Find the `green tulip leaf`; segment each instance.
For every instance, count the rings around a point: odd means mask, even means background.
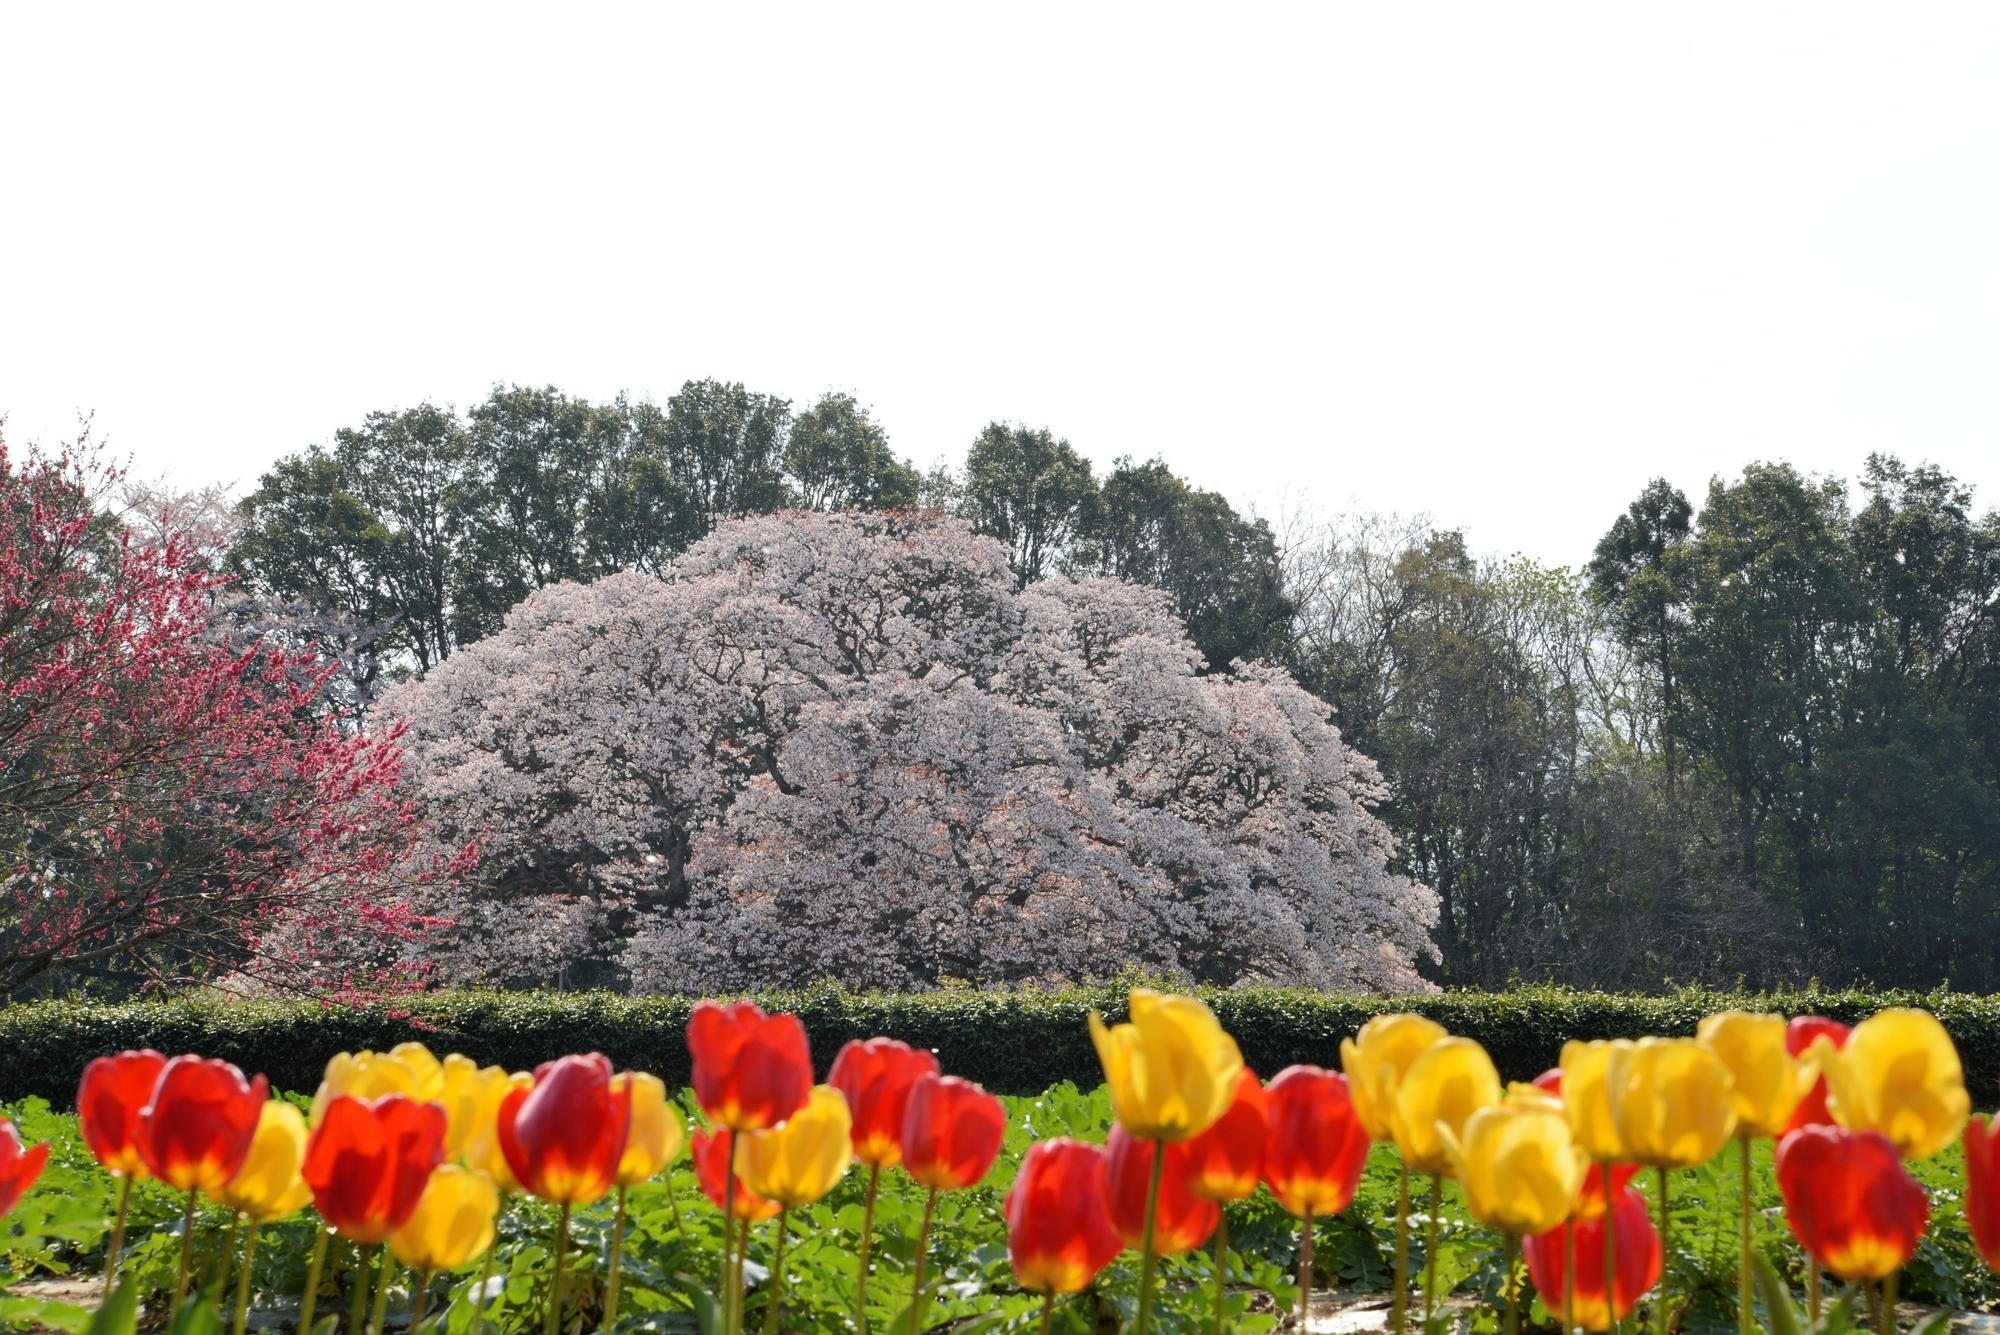
[[[128,1276],[117,1287],[84,1328],[83,1335],[136,1335],[139,1284],[134,1277]]]

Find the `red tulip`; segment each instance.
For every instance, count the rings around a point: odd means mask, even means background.
[[[1004,1202],[1010,1260],[1021,1288],[1047,1295],[1082,1291],[1119,1252],[1124,1244],[1112,1226],[1105,1203],[1106,1158],[1103,1150],[1066,1137],[1031,1144]]]
[[[1616,1319],[1624,1319],[1661,1276],[1663,1253],[1660,1239],[1648,1215],[1648,1202],[1637,1190],[1628,1187],[1620,1189],[1612,1216],[1615,1275],[1614,1287]],[[1601,1212],[1596,1218],[1572,1221],[1575,1272],[1571,1297],[1573,1318],[1588,1330],[1601,1331],[1609,1329],[1605,1304],[1604,1261],[1605,1217]],[[1560,1314],[1564,1289],[1565,1226],[1524,1239],[1524,1252],[1531,1277],[1545,1304]]]
[[[447,1118],[441,1105],[418,1102],[398,1093],[368,1101],[341,1094],[327,1102],[320,1124],[310,1134],[301,1170],[319,1212],[331,1229],[359,1244],[378,1243],[410,1219],[434,1170],[442,1161]]]
[[[1134,1138],[1120,1125],[1114,1124],[1107,1140],[1105,1190],[1106,1202],[1112,1226],[1128,1247],[1141,1249],[1156,1142]],[[1174,1255],[1201,1245],[1212,1235],[1221,1217],[1218,1204],[1194,1197],[1188,1188],[1187,1142],[1168,1143],[1155,1214],[1154,1247],[1155,1255]]]
[[[1792,1232],[1805,1250],[1842,1280],[1879,1280],[1893,1273],[1910,1259],[1927,1226],[1928,1202],[1924,1192],[1904,1168],[1894,1144],[1880,1132],[1811,1125],[1788,1133],[1777,1143],[1776,1174]]]
[[[1577,1219],[1596,1219],[1604,1213],[1607,1198],[1604,1165],[1593,1163],[1586,1173],[1584,1183],[1572,1208],[1572,1216]],[[1614,1199],[1627,1188],[1639,1169],[1637,1163],[1613,1163],[1610,1167],[1610,1194]]]
[[[249,1152],[267,1094],[267,1081],[261,1073],[247,1083],[239,1069],[231,1063],[188,1055],[171,1059],[161,1070],[148,1104],[139,1111],[136,1145],[146,1168],[164,1183],[179,1190],[219,1191],[235,1175]]]
[[[1545,1071],[1531,1082],[1533,1086],[1557,1098],[1561,1098],[1562,1086],[1562,1069],[1558,1066]]]
[[[1231,1107],[1210,1128],[1184,1143],[1188,1164],[1187,1187],[1199,1199],[1221,1202],[1243,1199],[1255,1192],[1259,1179],[1268,1127],[1269,1095],[1248,1066],[1243,1069]]]
[[[117,1176],[131,1178],[149,1176],[137,1144],[138,1115],[149,1102],[167,1059],[160,1053],[149,1049],[98,1057],[86,1066],[78,1091],[77,1102],[81,1136],[101,1165]]]
[[[701,1190],[719,1210],[724,1209],[726,1157],[733,1147],[734,1135],[718,1132],[696,1131],[691,1139],[691,1156]],[[736,1172],[732,1214],[734,1218],[761,1222],[777,1216],[781,1208],[779,1204],[750,1191],[741,1174]]]
[[[2000,1154],[1996,1154],[1996,1142],[2000,1137],[1992,1120],[1983,1115],[1975,1115],[1967,1122],[1963,1135],[1966,1177],[1963,1210],[1975,1245],[1989,1267],[2000,1269],[2000,1178]]]
[[[908,1095],[902,1132],[903,1168],[917,1181],[936,1190],[954,1190],[974,1185],[986,1175],[998,1154],[1005,1131],[1006,1116],[1003,1104],[976,1084],[958,1077],[924,1074],[914,1082]]]
[[[502,1099],[497,1112],[497,1137],[510,1171],[530,1194],[558,1203],[585,1204],[601,1199],[616,1183],[617,1171],[625,1151],[631,1116],[631,1084],[623,1081],[613,1090],[611,1062],[600,1053],[573,1055],[537,1067],[533,1087],[510,1089]]]
[[[0,1117],[0,1216],[10,1212],[25,1192],[34,1185],[46,1163],[50,1148],[47,1142],[40,1143],[24,1152],[17,1130],[11,1121]]]
[[[739,1002],[725,1006],[704,1000],[696,1005],[688,1026],[688,1044],[694,1063],[692,1083],[700,1106],[713,1122],[742,1132],[777,1127],[807,1103],[813,1083],[809,1045],[803,1025],[794,1014],[768,1015],[752,1002]]]
[[[919,1076],[940,1074],[939,1062],[931,1052],[913,1048],[899,1041],[881,1037],[847,1042],[838,1052],[826,1082],[844,1094],[852,1117],[852,1136],[855,1160],[873,1167],[892,1167],[902,1162],[902,1127],[910,1090]]]
[[[1311,1066],[1295,1065],[1277,1074],[1269,1088],[1269,1137],[1265,1144],[1263,1176],[1284,1208],[1296,1215],[1328,1216],[1343,1211],[1352,1200],[1369,1149],[1369,1136],[1355,1112],[1345,1075]]]
[[[1819,1036],[1828,1038],[1836,1049],[1844,1047],[1850,1032],[1847,1026],[1826,1018],[1817,1016],[1799,1016],[1790,1020],[1786,1027],[1786,1046],[1788,1054],[1795,1058],[1801,1056]],[[1816,1125],[1836,1125],[1827,1107],[1827,1087],[1824,1074],[1820,1074],[1809,1091],[1800,1099],[1784,1129],[1787,1133],[1805,1126]]]

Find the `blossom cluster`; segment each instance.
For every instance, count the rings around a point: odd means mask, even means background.
[[[1423,990],[1415,962],[1433,952],[1436,894],[1387,871],[1393,840],[1368,807],[1385,796],[1373,764],[1346,747],[1326,705],[1267,664],[1204,665],[1161,593],[1112,578],[1047,579],[1017,590],[1002,545],[936,513],[783,514],[723,523],[661,577],[633,572],[541,590],[512,611],[503,629],[389,696],[439,850],[479,846],[474,889],[430,910],[458,924],[424,954],[450,980],[550,981],[588,926],[596,953],[643,989],[703,993],[824,980],[894,988],[1090,979],[1130,963],[1205,982],[1267,981],[1387,991]]]

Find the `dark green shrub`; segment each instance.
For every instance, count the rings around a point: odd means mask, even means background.
[[[0,1009],[0,1099],[38,1094],[69,1107],[84,1063],[97,1054],[138,1046],[224,1057],[288,1090],[311,1091],[331,1053],[412,1040],[518,1070],[569,1052],[601,1050],[619,1065],[656,1071],[672,1087],[686,1082],[690,1065],[683,1034],[693,999],[618,994],[439,993],[384,1006],[357,1008],[267,1001],[229,1002],[205,997],[117,1004],[38,1002]],[[1273,988],[1207,992],[1203,995],[1261,1075],[1301,1062],[1338,1068],[1340,1041],[1376,1013],[1416,1010],[1485,1045],[1507,1079],[1527,1079],[1554,1064],[1565,1039],[1691,1034],[1703,1014],[1730,1007],[1828,1015],[1851,1024],[1888,1005],[1918,1005],[1937,1013],[1958,1044],[1976,1105],[1993,1107],[2000,1083],[2000,998],[1947,992],[1808,991],[1761,995],[1693,991],[1648,997],[1539,988],[1388,999]],[[960,990],[915,994],[862,993],[823,987],[761,998],[765,1005],[801,1014],[822,1070],[845,1040],[883,1033],[936,1051],[945,1068],[1008,1094],[1033,1094],[1067,1078],[1089,1088],[1101,1079],[1084,1020],[1092,1006],[1113,1020],[1123,1014],[1123,990],[1096,988],[994,992]]]

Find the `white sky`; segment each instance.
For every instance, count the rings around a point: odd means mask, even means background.
[[[0,11],[0,406],[12,441],[60,438],[84,409],[141,474],[251,484],[261,468],[377,408],[479,400],[497,380],[664,398],[689,377],[719,375],[805,402],[827,387],[854,389],[919,464],[952,456],[992,417],[1050,426],[1098,461],[1158,453],[1186,476],[1267,511],[1288,491],[1324,507],[1427,510],[1489,549],[1575,563],[1649,476],[1663,472],[1698,498],[1709,476],[1761,456],[1851,476],[1873,448],[1937,461],[2000,499],[2000,7],[1708,5],[914,6],[255,6],[238,10],[17,4]]]

